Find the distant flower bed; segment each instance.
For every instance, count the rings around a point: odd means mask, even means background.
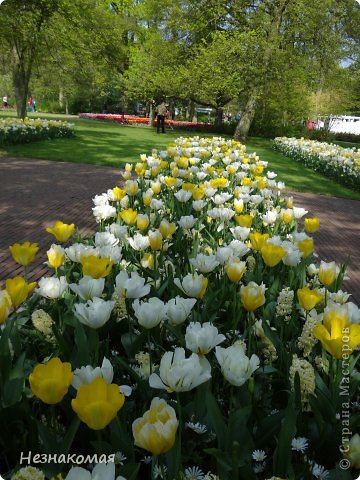
[[[138,124],[149,124],[149,118],[132,115],[103,114],[91,113],[80,113],[78,117],[85,118],[93,118],[101,120],[108,120],[117,122],[121,123]],[[176,128],[191,129],[206,128],[213,126],[209,123],[199,122],[194,122],[175,120],[165,120],[165,125],[171,126]],[[156,117],[155,119],[155,125],[156,123]]]
[[[306,166],[331,178],[344,185],[359,191],[360,185],[360,149],[350,148],[344,148],[340,146],[311,140],[282,137],[276,137],[273,142],[273,149],[297,161],[302,163]]]
[[[12,119],[0,119],[0,145],[11,144],[28,143],[39,140],[69,137],[73,135],[73,124],[64,121],[60,121],[39,119],[23,119],[25,120],[10,118]]]

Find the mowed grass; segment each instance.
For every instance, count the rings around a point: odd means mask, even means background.
[[[63,119],[74,123],[76,136],[70,139],[62,139],[34,142],[35,143],[0,147],[0,156],[18,156],[68,162],[112,166],[122,166],[126,163],[134,163],[138,161],[141,153],[150,153],[153,148],[160,150],[179,136],[190,136],[194,135],[205,136],[203,133],[166,130],[166,134],[157,134],[156,129],[143,126],[125,126],[117,124],[85,119],[69,116],[42,114],[30,114],[30,117],[36,117]],[[268,168],[278,174],[277,180],[285,182],[287,188],[291,190],[355,199],[360,201],[360,193],[351,190],[335,182],[272,150],[270,140],[254,137],[248,139],[247,148],[250,153],[256,151],[260,158],[268,162]],[[14,112],[7,112],[6,116],[15,116]],[[0,116],[5,116],[1,111]]]

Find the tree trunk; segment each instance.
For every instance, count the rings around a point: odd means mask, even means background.
[[[64,102],[64,96],[63,87],[60,87],[59,90],[59,98],[58,96],[59,102],[59,107],[62,108],[63,108]]]
[[[217,108],[215,114],[215,125],[216,127],[220,127],[223,123],[223,108]]]
[[[236,128],[234,135],[234,139],[245,141],[247,138],[250,127],[255,115],[256,103],[256,99],[254,94],[252,93],[249,98],[245,107],[243,111],[239,122]]]
[[[28,86],[29,82],[27,76],[24,71],[24,69],[21,65],[17,63],[14,67],[13,74],[13,83],[16,102],[17,113],[18,117],[24,119],[27,114],[27,108]]]
[[[149,121],[148,123],[150,127],[154,126],[154,117],[155,115],[154,108],[152,100],[150,103],[149,110]]]
[[[186,120],[191,121],[193,121],[193,119],[195,115],[195,102],[192,100],[190,100],[189,103],[186,116]]]

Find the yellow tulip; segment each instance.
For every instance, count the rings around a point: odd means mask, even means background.
[[[262,234],[259,232],[253,232],[255,233],[250,233],[249,237],[250,239],[252,249],[257,251],[261,251],[262,248],[265,244],[269,237],[269,234],[265,233],[266,234]]]
[[[167,239],[171,237],[175,231],[176,229],[176,225],[173,223],[168,222],[167,220],[163,219],[160,224],[159,229],[164,239]]]
[[[237,214],[241,214],[244,208],[244,204],[243,199],[235,199],[234,202],[234,209]]]
[[[341,315],[330,315],[328,316],[324,315],[323,324],[316,325],[313,330],[313,335],[321,341],[323,348],[331,354],[334,358],[340,359],[345,354],[349,355],[360,343],[360,324],[351,324]]]
[[[143,199],[144,206],[146,207],[150,205],[152,200],[152,192],[151,194],[149,193],[143,193],[142,197]]]
[[[318,218],[314,217],[315,218],[306,218],[304,221],[304,225],[305,229],[308,233],[312,233],[316,232],[319,228],[320,224],[320,222]]]
[[[176,183],[176,178],[167,176],[167,177],[164,178],[164,182],[167,187],[169,188],[173,187]]]
[[[335,263],[336,262],[331,262],[327,263],[323,261],[321,261],[321,262],[318,274],[319,281],[325,286],[327,287],[331,285],[335,280],[337,276],[338,272],[338,269]]]
[[[292,209],[282,209],[280,213],[281,218],[286,225],[290,223],[293,219],[294,217],[294,213]]]
[[[53,244],[49,250],[47,252],[48,262],[50,266],[56,269],[60,267],[64,262],[65,258],[65,251],[61,246],[54,244]]]
[[[196,296],[195,297],[199,299],[201,299],[204,295],[207,289],[208,283],[208,279],[205,277],[203,277],[202,282],[202,286],[200,290]]]
[[[225,270],[227,275],[231,282],[236,283],[238,283],[246,272],[246,263],[237,259],[226,265]]]
[[[260,164],[257,164],[254,169],[254,175],[260,175],[262,174],[264,169],[264,165]]]
[[[306,239],[301,241],[297,243],[298,249],[303,253],[303,257],[306,258],[313,253],[314,249],[314,242],[312,238],[310,239]]]
[[[168,451],[172,448],[175,442],[176,432],[179,424],[174,409],[167,404],[165,400],[156,397],[152,399],[151,405],[149,410],[145,412],[143,416],[135,420],[132,425],[132,430],[135,441],[135,445],[148,451],[155,455],[159,455]]]
[[[9,249],[15,262],[23,266],[26,266],[33,262],[36,254],[39,249],[38,245],[39,244],[35,243],[26,242],[22,244],[16,243],[9,247]]]
[[[53,227],[51,228],[46,228],[46,231],[54,235],[58,242],[63,243],[67,241],[71,236],[74,230],[75,226],[74,224],[66,224],[61,221],[56,221]]]
[[[238,225],[242,227],[250,228],[252,224],[253,220],[253,219],[252,215],[248,214],[244,214],[242,215],[238,215],[234,217],[235,220]]]
[[[197,187],[192,190],[192,195],[195,201],[202,199],[205,195],[205,191],[204,189],[200,187]]]
[[[146,167],[145,165],[141,163],[137,163],[135,167],[135,171],[139,177],[141,177],[145,175],[146,171]]]
[[[124,222],[128,225],[132,225],[136,223],[137,217],[137,212],[131,208],[130,208],[120,212],[119,215]]]
[[[323,300],[323,295],[321,295],[318,291],[310,289],[306,286],[302,288],[297,290],[297,294],[300,305],[302,308],[308,311],[312,310],[319,302]]]
[[[154,269],[154,255],[150,253],[145,253],[142,259],[141,260],[141,264],[143,268],[148,268],[152,270]]]
[[[113,188],[112,191],[113,196],[116,201],[120,201],[124,198],[126,194],[126,190],[120,188],[116,186],[116,187]]]
[[[354,434],[350,440],[351,441],[344,442],[344,444],[340,450],[344,453],[345,457],[349,460],[352,467],[356,469],[360,469],[360,436],[357,432],[355,435]]]
[[[257,188],[261,190],[261,189],[265,189],[268,185],[267,180],[263,177],[255,177],[256,183]]]
[[[124,185],[124,187],[126,191],[129,196],[135,196],[139,188],[138,184],[136,180],[127,180]]]
[[[161,190],[161,183],[158,181],[152,181],[150,185],[151,187],[151,189],[155,195],[159,194]]]
[[[149,231],[148,235],[150,246],[150,247],[153,251],[157,251],[161,250],[162,246],[163,238],[161,232],[158,230],[154,231]]]
[[[254,311],[265,303],[265,291],[266,289],[264,284],[259,285],[252,281],[246,286],[243,285],[240,289],[240,297],[244,308],[248,311]]]
[[[252,182],[251,178],[247,177],[245,177],[241,179],[241,184],[242,186],[246,186],[250,187],[252,186]]]
[[[73,378],[73,373],[71,370],[71,364],[66,362],[64,363],[57,357],[52,359],[45,364],[38,364],[30,375],[29,380],[31,390],[34,394],[36,396],[46,404],[55,404],[61,402],[68,390]]]
[[[141,230],[146,230],[149,224],[149,218],[147,214],[138,214],[136,224],[137,222],[137,228]]]
[[[287,253],[281,246],[272,244],[271,243],[267,243],[262,247],[261,251],[262,257],[264,261],[267,266],[272,267],[276,266],[287,254]]]
[[[195,185],[189,182],[186,182],[182,184],[181,188],[186,191],[191,191],[191,192],[195,189]]]
[[[19,276],[11,279],[7,279],[5,284],[6,286],[6,290],[10,297],[12,305],[15,309],[27,299],[28,295],[32,292],[36,285],[36,282],[28,283],[23,278]]]
[[[0,325],[4,323],[8,317],[9,314],[11,309],[11,299],[7,291],[5,290],[0,290]]]
[[[81,421],[85,423],[90,428],[94,430],[100,430],[106,427],[116,417],[117,413],[123,406],[125,399],[124,395],[119,390],[119,386],[115,384],[109,384],[101,377],[96,377],[91,384],[84,384],[79,387],[76,398],[72,400],[71,404],[73,409],[77,414]]]
[[[289,208],[293,208],[293,197],[287,197],[286,200],[286,207]]]
[[[133,165],[128,163],[126,163],[125,168],[125,169],[127,172],[131,172],[133,168]]]
[[[121,173],[121,174],[125,181],[126,180],[130,180],[131,178],[131,172],[125,171]]]
[[[97,279],[106,277],[111,271],[113,263],[109,258],[100,258],[93,255],[89,255],[87,256],[83,256],[79,259],[82,266],[84,276],[87,275],[91,276],[93,278]]]

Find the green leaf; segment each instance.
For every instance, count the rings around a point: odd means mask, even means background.
[[[63,436],[62,445],[63,453],[67,454],[69,451],[71,446],[79,427],[80,423],[80,419],[76,416],[68,428],[64,437]]]
[[[14,378],[8,380],[5,384],[3,389],[2,398],[2,404],[4,408],[9,407],[21,401],[24,385],[24,378]]]
[[[291,442],[296,433],[296,421],[298,413],[294,408],[294,400],[293,395],[291,395],[285,412],[285,416],[283,420],[277,446],[274,453],[273,466],[274,471],[273,473],[279,476],[287,476],[291,465]]]
[[[214,429],[217,436],[218,444],[220,448],[224,448],[226,443],[227,429],[226,424],[215,398],[210,391],[206,393],[205,400],[209,417],[209,421]]]
[[[127,355],[129,358],[133,358],[135,354],[139,352],[145,340],[144,335],[137,335],[131,332],[130,332],[123,334],[121,337],[121,342],[125,350]]]

